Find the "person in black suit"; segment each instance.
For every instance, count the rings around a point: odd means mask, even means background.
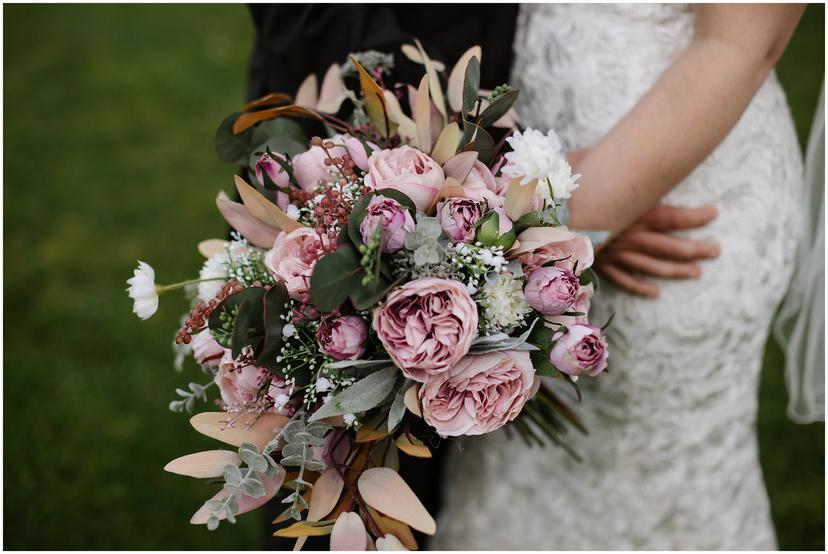
[[[512,45],[519,5],[515,4],[427,4],[423,5],[401,4],[297,4],[275,5],[256,4],[249,7],[255,30],[255,42],[249,65],[248,100],[253,100],[271,92],[294,94],[303,79],[312,72],[321,78],[332,63],[343,63],[349,53],[370,50],[393,54],[395,59],[393,75],[396,81],[417,84],[424,73],[424,66],[413,63],[401,54],[400,46],[418,37],[430,58],[444,62],[448,70],[469,47],[479,44],[484,51],[480,87],[490,89],[508,81],[512,60]],[[443,454],[451,444],[433,449],[434,457],[429,460],[400,456],[400,473],[431,513],[436,516],[440,502],[440,476]],[[272,522],[285,506],[273,501],[264,510],[264,547],[283,551],[291,548],[295,539],[280,539],[272,536],[274,529]],[[307,541],[305,549],[327,549],[327,536]],[[416,434],[435,445],[438,438],[423,424]]]

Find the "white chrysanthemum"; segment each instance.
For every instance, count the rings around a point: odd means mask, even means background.
[[[227,253],[218,253],[207,259],[204,264],[199,273],[199,279],[228,279],[227,260]],[[221,289],[225,282],[222,280],[209,280],[198,283],[198,299],[206,302],[215,297]]]
[[[506,164],[502,170],[503,174],[520,179],[522,184],[526,184],[533,180],[538,180],[536,193],[540,198],[551,201],[553,195],[555,199],[568,198],[578,185],[576,180],[581,176],[572,174],[571,168],[562,151],[561,143],[556,133],[550,129],[546,135],[535,129],[526,129],[523,133],[516,131],[507,141],[514,151],[505,154]]]
[[[504,272],[487,278],[482,288],[478,302],[483,309],[482,317],[487,323],[490,330],[504,330],[512,328],[523,322],[525,316],[531,312],[531,308],[528,304],[523,293],[522,280],[515,278],[510,272]]]
[[[134,300],[133,311],[137,314],[140,319],[145,320],[152,316],[157,310],[159,302],[158,295],[155,283],[155,276],[154,269],[148,264],[139,260],[138,266],[134,271],[134,276],[126,281],[130,285],[127,290],[129,297]]]

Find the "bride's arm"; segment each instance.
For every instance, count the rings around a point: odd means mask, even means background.
[[[570,224],[573,228],[610,230],[614,234],[628,227],[652,207],[708,156],[733,127],[781,55],[804,10],[803,5],[735,5],[714,4],[696,6],[694,38],[691,43],[628,114],[601,140],[590,149],[577,168],[581,175],[581,186],[572,194]]]

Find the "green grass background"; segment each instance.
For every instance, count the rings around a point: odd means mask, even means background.
[[[253,513],[213,534],[186,521],[211,490],[201,482],[163,473],[162,466],[177,455],[215,447],[214,442],[191,431],[184,416],[166,410],[174,388],[199,376],[192,366],[182,376],[173,372],[170,345],[184,302],[167,296],[155,318],[141,324],[133,315],[124,288],[138,257],[155,265],[161,283],[191,276],[201,262],[194,245],[203,238],[223,235],[226,229],[212,202],[218,187],[228,188],[232,168],[219,162],[213,152],[212,134],[220,119],[241,104],[252,31],[246,8],[238,6],[30,6],[4,6],[5,57],[4,274],[4,532],[6,549],[252,549],[260,546],[260,519]],[[762,379],[759,427],[762,459],[781,547],[820,550],[824,543],[824,425],[798,426],[786,419],[781,352],[771,343]],[[801,138],[805,140],[823,76],[824,8],[811,5],[777,71],[788,93]]]

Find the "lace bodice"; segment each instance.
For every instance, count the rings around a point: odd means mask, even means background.
[[[712,236],[722,246],[719,259],[704,263],[701,279],[661,282],[662,294],[657,300],[639,299],[615,289],[605,281],[593,305],[592,320],[602,324],[613,311],[617,315],[609,332],[611,373],[582,384],[585,398],[580,408],[591,435],[574,437],[572,442],[585,461],[577,464],[558,449],[531,448],[502,432],[464,442],[465,451],[451,456],[445,479],[444,505],[432,547],[443,549],[768,549],[776,546],[758,459],[755,431],[758,377],[770,320],[788,284],[797,234],[801,171],[800,152],[783,91],[771,73],[732,132],[703,164],[664,199],[676,205],[716,204],[721,215],[706,228],[690,232],[691,236]],[[693,10],[686,5],[545,5],[522,5],[516,39],[513,81],[521,91],[518,109],[525,126],[555,129],[569,149],[594,144],[631,108],[686,45],[692,36]]]

